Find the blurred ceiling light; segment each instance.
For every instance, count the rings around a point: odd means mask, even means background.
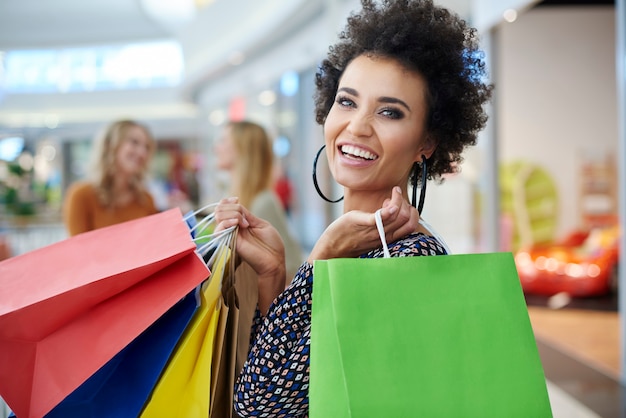
[[[284,136],[278,136],[273,143],[273,151],[275,155],[279,158],[283,158],[289,154],[291,146],[289,139]]]
[[[50,144],[46,144],[41,147],[40,152],[41,155],[45,161],[50,162],[54,160],[57,152],[55,147],[54,146]]]
[[[296,125],[298,118],[297,113],[293,111],[282,111],[284,112],[280,112],[277,116],[277,124],[282,128],[286,128],[291,127]]]
[[[48,129],[54,129],[58,127],[59,123],[59,119],[58,115],[54,114],[49,114],[44,117],[44,123]]]
[[[141,0],[141,4],[143,9],[149,17],[153,19],[170,31],[175,31],[191,21],[195,17],[198,6],[198,2],[193,0]]]
[[[518,14],[516,10],[514,9],[508,9],[504,11],[503,16],[504,20],[510,23],[516,21]]]
[[[205,7],[213,3],[215,1],[213,0],[195,0],[194,2],[196,6],[197,9],[200,9]]]
[[[299,77],[297,72],[293,71],[287,71],[281,76],[280,83],[280,90],[283,95],[288,96],[294,96],[298,92],[299,86]]]
[[[258,97],[258,102],[263,106],[270,106],[276,102],[276,94],[274,91],[270,90],[266,90],[262,92],[261,92]]]
[[[21,153],[17,160],[19,165],[24,171],[31,171],[34,165],[34,159],[33,155],[29,152],[26,151]]]
[[[12,161],[19,156],[23,149],[25,143],[24,138],[20,137],[9,137],[7,138],[0,139],[0,160]]]
[[[208,118],[210,123],[214,126],[218,126],[222,124],[226,119],[226,115],[224,111],[219,109],[215,110],[210,113]]]

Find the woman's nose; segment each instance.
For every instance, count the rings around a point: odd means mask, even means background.
[[[145,160],[147,160],[148,157],[150,153],[150,149],[148,145],[140,145],[135,147],[135,153],[141,158]]]
[[[149,148],[146,144],[145,146],[142,146],[138,147],[138,150],[141,156],[142,155],[143,157],[147,157],[149,153]]]
[[[371,119],[370,115],[359,111],[352,114],[347,128],[350,133],[355,136],[368,136],[372,134],[372,130]]]

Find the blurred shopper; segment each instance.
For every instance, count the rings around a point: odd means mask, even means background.
[[[274,178],[273,174],[274,158],[272,142],[265,129],[258,124],[248,121],[229,122],[225,127],[220,138],[215,147],[218,169],[228,171],[230,175],[230,185],[229,196],[239,196],[239,201],[248,208],[254,215],[266,220],[276,228],[285,244],[286,250],[286,266],[289,277],[293,277],[304,259],[301,247],[290,231],[287,215],[281,202],[273,188]]]
[[[93,178],[88,181],[80,181],[71,185],[67,192],[63,209],[64,222],[70,236],[156,213],[157,209],[152,196],[148,191],[144,182],[150,160],[155,150],[155,141],[147,127],[135,121],[129,120],[119,120],[110,124],[99,138],[95,148]]]

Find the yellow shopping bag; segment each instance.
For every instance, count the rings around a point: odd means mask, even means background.
[[[221,306],[221,287],[226,265],[230,258],[230,249],[226,247],[220,247],[217,251],[210,278],[203,285],[201,295],[201,305],[181,340],[148,401],[141,416],[146,418],[153,417],[157,418],[165,416],[172,417],[200,417],[207,418],[209,414],[211,378],[211,366],[213,358],[213,348]]]

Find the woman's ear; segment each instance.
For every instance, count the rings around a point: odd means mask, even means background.
[[[435,151],[437,146],[437,142],[428,135],[423,141],[417,155],[417,162],[421,162],[423,156],[429,159]]]

